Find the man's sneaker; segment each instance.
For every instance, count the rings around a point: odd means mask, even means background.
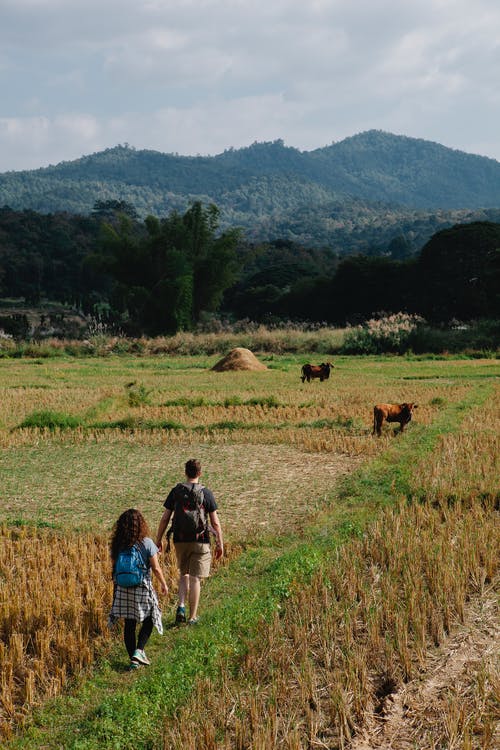
[[[142,665],[135,661],[131,661],[129,667],[128,666],[128,671],[134,671],[140,668],[141,666]]]
[[[197,625],[199,621],[200,620],[196,617],[197,618],[190,618],[187,623],[188,626]]]
[[[132,657],[132,662],[135,662],[139,664],[146,665],[150,665],[150,662],[148,658],[145,653],[145,651],[140,649],[136,649]]]
[[[187,623],[186,622],[186,616],[185,607],[183,606],[178,606],[176,613],[175,624]]]

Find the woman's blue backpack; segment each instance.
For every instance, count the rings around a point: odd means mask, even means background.
[[[148,567],[143,552],[145,546],[138,544],[134,545],[119,552],[114,565],[113,576],[115,583],[123,587],[133,587],[142,584],[147,573]]]

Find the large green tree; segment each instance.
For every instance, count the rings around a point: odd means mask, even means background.
[[[430,319],[439,321],[454,318],[465,320],[476,318],[500,318],[500,224],[492,222],[473,222],[468,224],[461,224],[435,234],[422,249],[418,262],[421,296],[421,311]]]
[[[218,230],[219,211],[215,205],[204,206],[196,201],[183,215],[175,212],[162,219],[147,217],[140,232],[128,216],[122,215],[119,225],[105,224],[99,265],[114,281],[110,304],[121,315],[121,322],[135,332],[140,331],[151,334],[171,333],[181,329],[187,329],[197,322],[204,311],[215,311],[219,308],[225,290],[234,282],[238,268],[236,250],[240,233],[235,229],[221,233]]]

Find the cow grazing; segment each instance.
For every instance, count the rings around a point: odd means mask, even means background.
[[[378,404],[374,406],[374,410],[373,434],[381,435],[381,429],[383,421],[390,422],[398,422],[400,425],[400,432],[403,432],[404,426],[410,422],[412,418],[412,412],[418,405],[417,403],[406,403],[399,404]]]
[[[319,378],[321,382],[328,379],[330,375],[330,371],[334,366],[329,362],[318,365],[304,364],[301,371],[302,372],[301,379],[304,384],[305,380],[308,382],[315,378]]]

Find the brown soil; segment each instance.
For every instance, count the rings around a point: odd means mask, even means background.
[[[466,612],[466,621],[440,647],[430,651],[425,669],[418,678],[411,681],[400,690],[386,697],[383,711],[369,718],[365,732],[349,744],[349,750],[416,750],[433,750],[437,748],[500,748],[500,703],[497,698],[500,682],[500,627],[498,582],[496,588],[492,587],[481,597],[476,597],[469,605]]]
[[[233,349],[222,359],[217,362],[211,369],[216,372],[231,371],[243,371],[241,370],[257,371],[268,370],[267,366],[260,362],[251,351],[245,348],[238,347]]]

